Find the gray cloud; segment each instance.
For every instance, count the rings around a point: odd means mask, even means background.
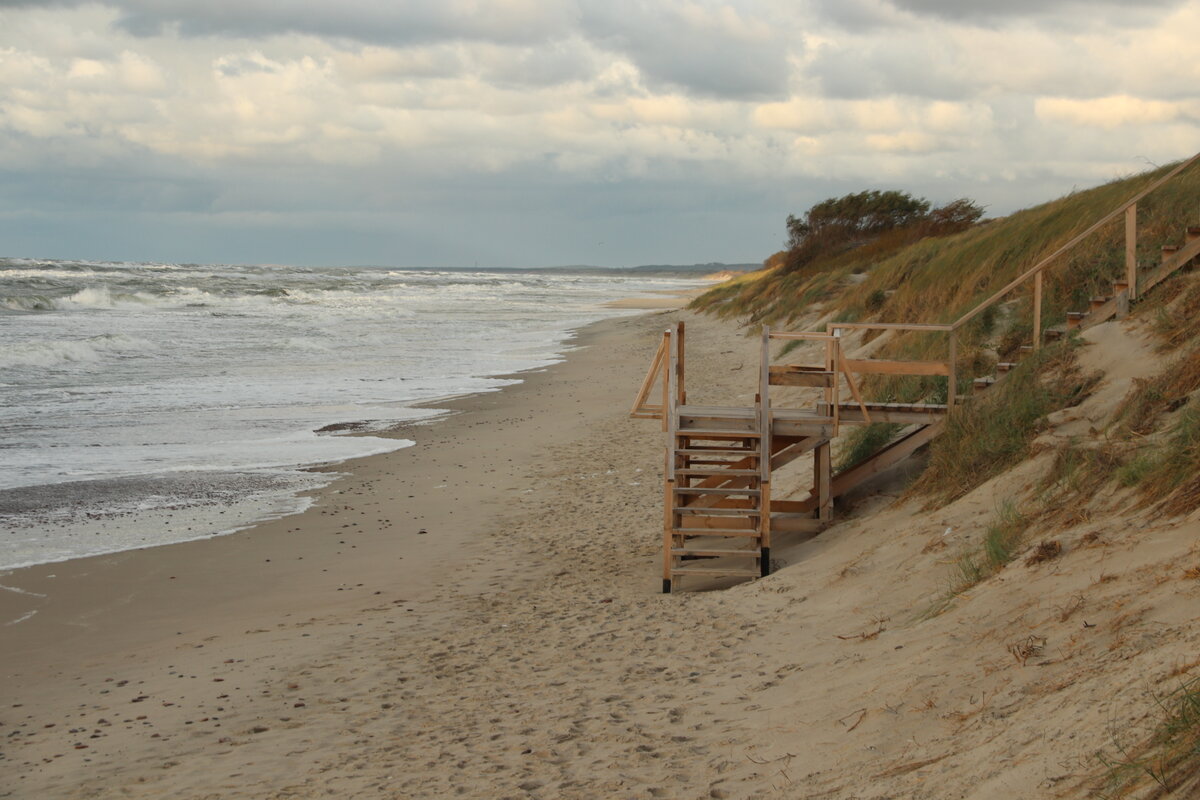
[[[608,3],[592,3],[582,10],[582,28],[587,37],[602,47],[624,55],[636,64],[652,87],[674,86],[712,97],[748,99],[770,99],[786,93],[789,71],[787,60],[789,41],[781,30],[772,25],[773,20],[760,18],[753,13],[738,14],[731,6],[638,3],[631,0],[614,0]]]
[[[1091,26],[1098,11],[1108,18],[1115,14],[1135,25],[1140,18],[1148,24],[1151,20],[1145,19],[1148,12],[1161,11],[1181,6],[1187,0],[1004,0],[1000,3],[995,0],[886,0],[897,8],[916,14],[962,21],[989,22],[1050,15],[1077,15],[1076,21],[1081,28]]]
[[[461,39],[516,44],[542,41],[565,33],[573,13],[569,3],[555,0],[512,4],[483,13],[477,3],[460,0],[341,0],[335,4],[324,0],[294,0],[285,4],[270,0],[210,0],[202,4],[183,0],[121,0],[112,4],[122,12],[118,24],[136,35],[149,36],[173,29],[186,36],[222,35],[244,37],[260,37],[286,33],[345,38],[371,43],[408,44]]]

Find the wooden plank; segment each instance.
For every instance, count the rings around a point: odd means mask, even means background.
[[[832,420],[825,424],[797,420],[783,419],[778,419],[773,421],[772,430],[772,435],[809,438],[814,437],[825,439],[832,438],[834,434]]]
[[[775,515],[772,519],[771,524],[774,531],[781,533],[818,533],[828,527],[828,522],[811,518]]]
[[[755,569],[722,568],[714,567],[710,568],[684,567],[678,567],[673,570],[673,575],[703,575],[716,576],[759,577],[759,570]]]
[[[1196,239],[1187,243],[1174,254],[1160,265],[1142,275],[1137,291],[1137,296],[1141,297],[1151,288],[1159,283],[1200,254],[1200,239]]]
[[[945,422],[940,421],[921,428],[905,436],[858,463],[838,473],[834,480],[834,491],[840,495],[859,485],[869,478],[893,466],[935,438],[944,430]]]
[[[820,371],[794,371],[785,366],[772,366],[769,373],[769,381],[771,385],[782,386],[821,387],[828,387],[832,384],[834,377],[831,373]]]
[[[689,527],[675,527],[674,531],[677,535],[695,537],[705,536],[736,537],[759,537],[758,527],[742,528],[723,527],[711,526],[707,527],[699,526],[691,526]]]
[[[1084,331],[1103,323],[1113,318],[1116,314],[1118,305],[1117,298],[1114,297],[1093,307],[1089,313],[1083,318],[1078,327],[1079,331]]]
[[[876,408],[869,405],[870,411],[870,421],[900,424],[930,424],[945,416],[945,410],[893,410]],[[842,405],[842,422],[846,424],[867,424],[868,420],[862,416],[861,410],[852,405]]]
[[[859,485],[870,477],[898,463],[937,436],[944,428],[944,422],[939,422],[926,425],[901,438],[855,465],[834,475],[831,482],[831,496],[837,498]],[[811,495],[800,501],[793,501],[792,508],[802,512],[812,512],[817,506],[817,498]]]
[[[943,375],[948,376],[950,372],[950,365],[944,361],[913,361],[866,359],[845,359],[846,366],[852,371],[862,374],[936,375]]]
[[[863,323],[839,322],[828,324],[829,330],[844,329],[921,331],[931,332],[952,330],[954,326],[949,324],[901,323]]]
[[[799,441],[777,449],[770,459],[770,465],[772,470],[780,468],[813,449],[829,437],[814,437],[804,437]]]
[[[734,549],[702,548],[689,548],[686,547],[673,549],[672,554],[676,556],[686,556],[717,557],[727,556],[736,558],[743,557],[759,557],[760,551],[758,547]]]
[[[661,369],[669,335],[665,333],[654,356],[650,367],[643,380],[630,411],[630,417],[642,417],[646,412],[656,411],[661,414],[662,406],[653,407],[646,404],[656,379]]]

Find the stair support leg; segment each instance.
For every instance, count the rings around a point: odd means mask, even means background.
[[[664,481],[664,511],[663,566],[663,593],[670,593],[672,586],[672,570],[674,559],[672,553],[675,537],[673,529],[675,517],[674,505],[675,499],[675,481],[668,479]]]
[[[827,441],[814,449],[814,489],[813,494],[817,501],[818,520],[830,520],[832,510],[831,485],[831,444]]]
[[[771,518],[770,513],[770,481],[760,483],[760,511],[761,515],[759,519],[760,531],[760,557],[760,577],[767,577],[770,573]]]

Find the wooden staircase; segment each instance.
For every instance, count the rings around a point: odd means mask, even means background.
[[[664,489],[663,592],[668,592],[685,575],[756,578],[770,573],[771,535],[795,532],[818,533],[831,522],[833,500],[915,452],[938,436],[958,403],[958,330],[1021,286],[1032,281],[1032,337],[1011,358],[997,363],[995,375],[973,378],[973,393],[986,392],[1016,366],[1020,358],[1053,341],[1128,314],[1131,305],[1171,275],[1200,261],[1200,226],[1186,227],[1183,244],[1163,247],[1158,265],[1137,264],[1137,203],[1200,159],[1198,153],[1078,234],[951,323],[830,322],[827,332],[772,332],[764,326],[758,392],[752,408],[689,405],[684,387],[684,324],[677,323],[665,333],[629,416],[660,419],[667,437]],[[1088,309],[1067,312],[1064,324],[1043,328],[1042,297],[1044,272],[1058,258],[1104,226],[1123,218],[1125,231],[1125,276],[1113,284],[1111,293],[1089,298]],[[945,360],[909,361],[843,358],[841,334],[854,330],[944,335],[947,347]],[[904,404],[863,401],[855,377],[865,374],[946,376],[946,404]],[[909,427],[899,437],[857,463],[833,475],[830,462],[831,442],[842,424],[869,424],[877,421]],[[813,487],[808,496],[799,500],[771,498],[771,472],[809,452],[813,453]],[[824,343],[825,361],[816,365],[771,365],[769,346],[772,338]],[[774,407],[770,386],[805,387],[821,394],[810,408]],[[661,377],[661,403],[649,402],[655,382]],[[839,400],[843,381],[854,402]]]
[[[754,408],[678,406],[670,427],[674,429],[667,471],[675,477],[667,482],[666,522],[669,547],[664,548],[663,592],[670,592],[673,582],[686,575],[758,577],[770,573],[769,513],[765,513],[769,483],[763,482],[766,440],[759,415]]]

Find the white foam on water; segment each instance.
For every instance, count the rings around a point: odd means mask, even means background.
[[[425,420],[438,412],[412,406],[436,398],[497,390],[514,379],[493,377],[554,364],[570,346],[571,330],[596,319],[638,312],[608,309],[604,303],[623,296],[696,284],[668,279],[488,272],[161,265],[0,260],[0,369],[4,369],[5,401],[0,407],[0,492],[55,484],[74,492],[91,480],[271,469],[336,462],[402,447],[403,441],[376,436],[318,435],[322,429],[349,427],[356,431],[381,431],[399,422]],[[177,517],[158,534],[123,517],[139,533],[126,539],[116,525],[70,533],[26,515],[7,523],[29,528],[13,536],[0,524],[0,564],[30,563],[190,538],[202,527],[211,536],[231,512],[216,520],[179,526]],[[101,515],[111,513],[112,498],[87,495],[81,501]],[[256,509],[254,497],[270,490],[246,486],[247,509]],[[127,512],[156,514],[154,502]]]

